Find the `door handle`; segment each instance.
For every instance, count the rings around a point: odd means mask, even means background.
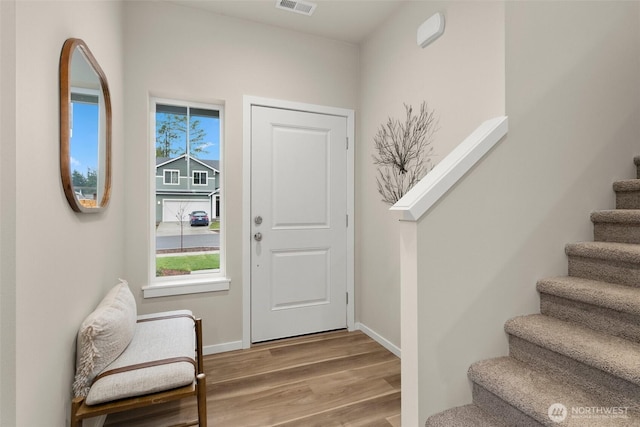
[[[262,240],[262,234],[260,232],[256,232],[258,233],[254,234],[254,239],[259,242]]]

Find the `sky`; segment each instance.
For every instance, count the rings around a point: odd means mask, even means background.
[[[98,136],[99,106],[96,104],[73,102],[72,105],[73,120],[72,131],[70,142],[71,166],[71,171],[76,170],[86,176],[88,168],[95,170],[97,169],[98,152]]]

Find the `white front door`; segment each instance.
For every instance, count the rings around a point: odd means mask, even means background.
[[[347,326],[347,135],[347,121],[346,117],[257,106],[252,106],[251,133],[251,215],[252,219],[251,270],[251,341],[255,342],[310,333],[343,328]]]

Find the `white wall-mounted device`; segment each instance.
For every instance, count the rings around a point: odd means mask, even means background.
[[[422,48],[424,48],[443,34],[445,25],[445,19],[442,13],[438,12],[421,24],[417,31],[417,44]]]

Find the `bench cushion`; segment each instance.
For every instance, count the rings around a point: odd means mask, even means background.
[[[85,397],[95,376],[118,357],[130,343],[134,335],[137,315],[135,300],[126,281],[122,280],[119,284],[113,287],[96,308],[83,322],[79,330],[77,340],[76,373],[73,386],[74,397]]]
[[[105,368],[104,372],[116,369],[148,362],[179,357],[185,357],[195,360],[196,355],[195,350],[196,345],[195,338],[194,321],[192,317],[173,317],[173,318],[139,322],[136,325],[135,333],[129,345],[119,357]],[[85,401],[88,406],[129,397],[154,393],[191,384],[195,381],[195,369],[192,363],[180,361],[172,363],[126,371],[105,376],[94,382],[90,389]],[[137,319],[146,319],[180,315],[193,316],[189,310],[180,310],[140,316]]]

